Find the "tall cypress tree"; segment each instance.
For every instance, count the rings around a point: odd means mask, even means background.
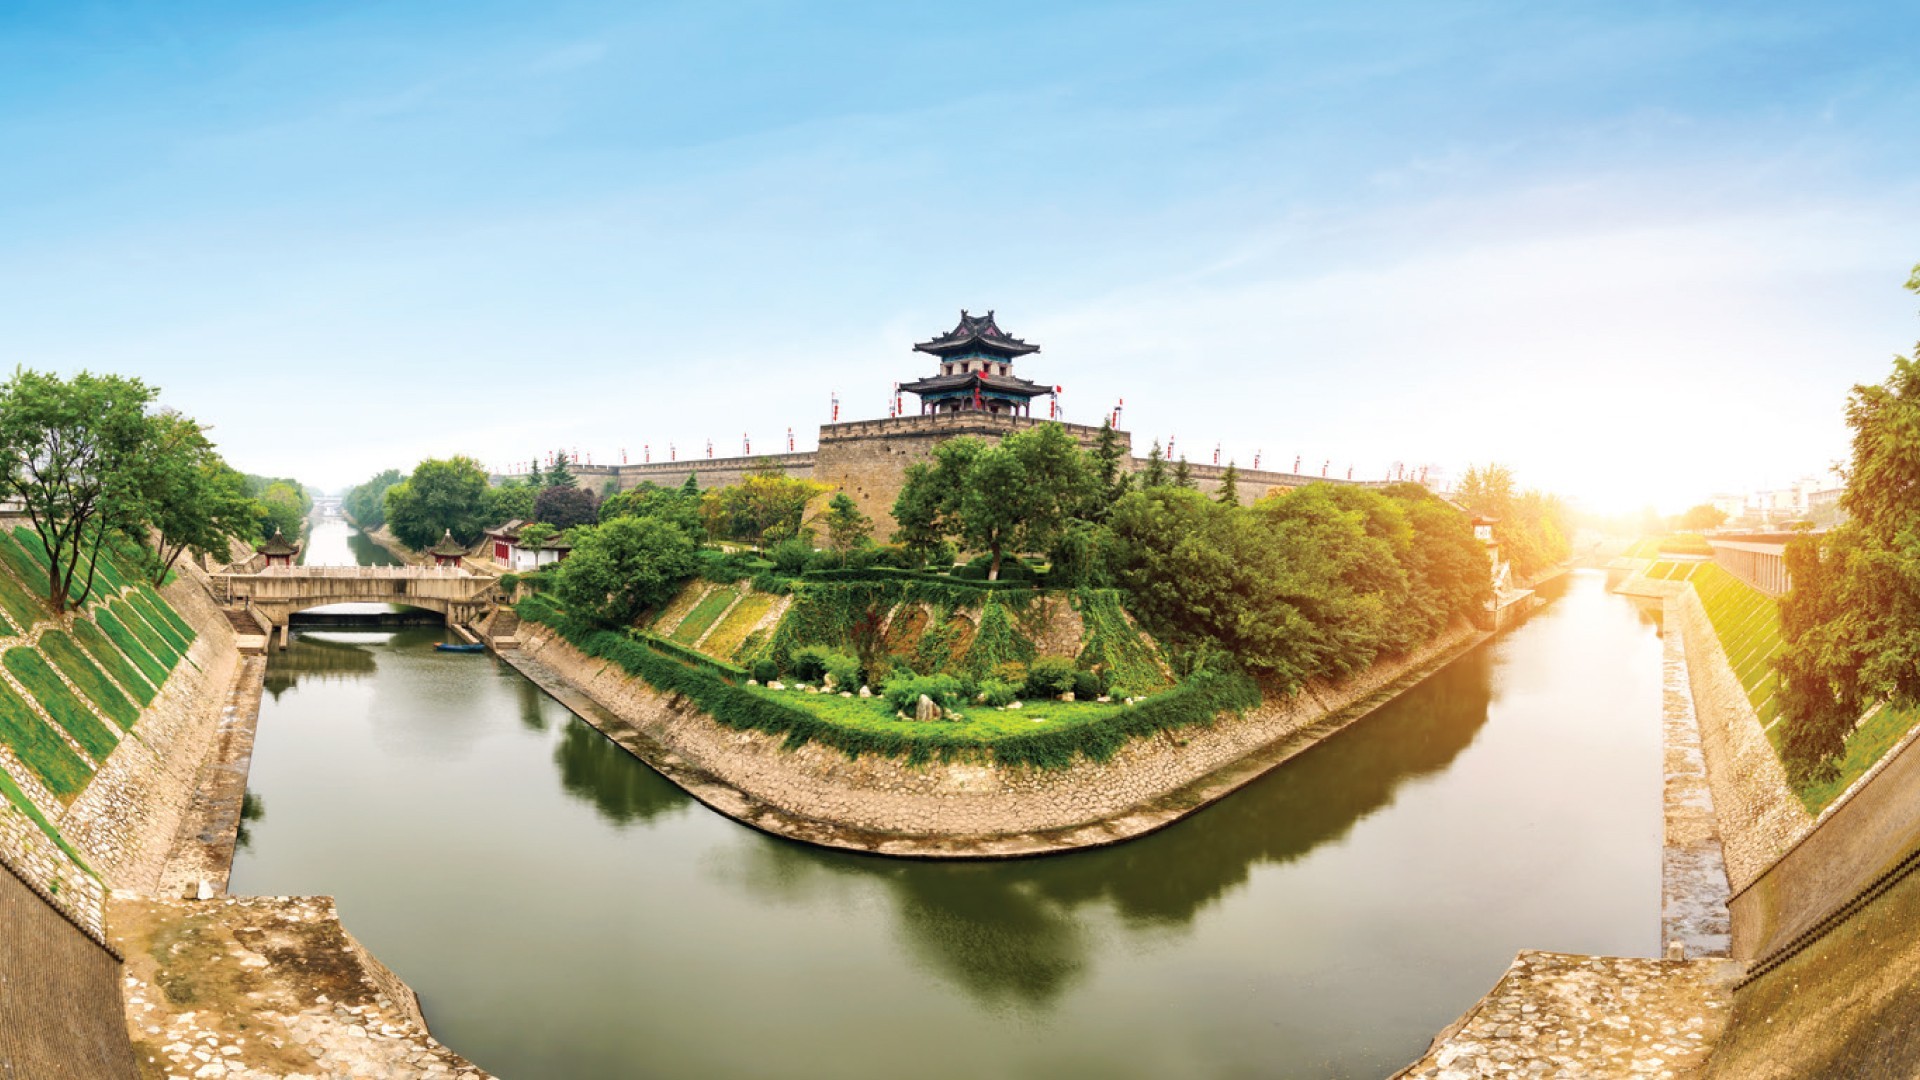
[[[1223,505],[1239,506],[1239,500],[1237,489],[1237,468],[1234,462],[1230,461],[1229,465],[1223,474],[1221,480],[1221,486],[1216,496],[1216,500]]]

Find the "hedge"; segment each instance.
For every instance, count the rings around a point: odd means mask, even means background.
[[[92,776],[92,766],[72,750],[9,685],[0,681],[0,738],[40,781],[56,795],[64,798],[74,795],[84,788]]]
[[[75,619],[72,631],[75,638],[110,675],[143,706],[150,704],[156,695],[156,690],[142,674],[138,668],[95,624],[84,617]]]
[[[529,599],[515,606],[522,619],[547,625],[583,653],[612,662],[661,691],[684,696],[718,722],[738,730],[755,730],[783,736],[789,750],[814,741],[855,757],[864,753],[905,758],[911,763],[987,752],[996,763],[1050,769],[1067,768],[1080,755],[1095,761],[1106,761],[1131,738],[1180,728],[1211,725],[1222,711],[1252,709],[1261,699],[1255,682],[1240,675],[1202,675],[1166,693],[1092,723],[989,740],[959,736],[936,729],[922,735],[858,729],[833,724],[798,706],[734,683],[711,665],[692,666],[667,655],[650,645],[563,614],[546,602]]]
[[[129,660],[133,662],[156,689],[163,687],[171,670],[172,664],[162,662],[148,651],[137,636],[123,623],[118,615],[104,605],[92,612],[92,616],[99,626]]]
[[[50,629],[42,633],[38,643],[39,650],[106,715],[124,731],[132,729],[140,714],[140,709],[89,659],[66,633]]]
[[[868,568],[806,571],[798,580],[805,582],[871,583],[882,582],[919,582],[979,592],[1034,592],[1038,586],[1031,580],[1003,580],[999,581],[971,580],[948,575],[886,567],[866,567]]]
[[[5,666],[34,696],[45,710],[97,761],[105,761],[118,743],[118,736],[95,716],[80,699],[59,678],[41,655],[31,647],[21,646],[9,650],[4,657]]]

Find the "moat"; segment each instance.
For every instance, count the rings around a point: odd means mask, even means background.
[[[1591,573],[1549,583],[1543,610],[1284,768],[1172,828],[1117,847],[1038,860],[959,864],[898,861],[820,851],[756,833],[702,807],[492,657],[434,653],[441,629],[305,630],[271,660],[249,784],[261,805],[233,869],[234,893],[335,895],[351,931],[416,988],[439,1039],[501,1076],[1384,1076],[1419,1055],[1430,1037],[1486,991],[1521,947],[1642,957],[1658,951],[1661,852],[1660,647],[1657,625]],[[317,525],[310,549],[316,562],[374,561],[385,554],[336,520]]]

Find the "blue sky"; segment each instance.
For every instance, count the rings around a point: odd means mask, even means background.
[[[383,467],[460,451],[498,465],[562,444],[603,460],[642,450],[778,449],[790,425],[807,447],[836,390],[849,417],[883,416],[890,384],[929,369],[910,345],[983,308],[1043,349],[1022,372],[1064,387],[1069,418],[1093,422],[1121,396],[1137,443],[1174,436],[1185,453],[1382,472],[1392,463],[1509,462],[1526,482],[1609,506],[1682,506],[1713,491],[1785,483],[1844,454],[1843,397],[1920,338],[1919,302],[1898,287],[1920,255],[1920,17],[1900,5],[1176,4],[466,4],[5,4],[0,13],[0,364],[137,373],[208,424],[237,466],[341,488]]]

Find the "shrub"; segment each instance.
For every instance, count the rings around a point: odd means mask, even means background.
[[[1076,673],[1072,661],[1064,657],[1042,657],[1035,660],[1029,667],[1025,689],[1028,696],[1052,698],[1072,690]]]
[[[979,693],[983,704],[995,707],[1001,707],[1009,704],[1019,698],[1013,685],[999,679],[989,679],[980,684]]]
[[[1073,691],[1077,699],[1084,700],[1096,700],[1103,692],[1100,679],[1097,673],[1090,671],[1076,671],[1073,676]]]
[[[944,708],[957,704],[965,693],[961,681],[951,676],[937,674],[922,676],[894,676],[884,686],[884,697],[897,710],[912,714],[921,696],[926,696]]]
[[[805,571],[814,553],[812,545],[805,540],[796,537],[781,542],[775,545],[768,554],[780,574],[797,575]]]
[[[843,653],[831,653],[825,659],[826,674],[832,678],[836,688],[843,690],[854,690],[862,685],[862,665],[856,657]]]
[[[1007,555],[1002,559],[998,581],[1031,583],[1035,578],[1034,570],[1017,556]],[[953,576],[972,581],[986,581],[991,568],[991,556],[979,556],[954,572]]]
[[[1028,676],[1028,665],[1021,661],[1007,661],[997,665],[991,674],[991,678],[1005,683],[1017,690],[1025,687]]]
[[[791,658],[791,671],[797,680],[810,683],[819,681],[827,673],[827,661],[831,653],[826,647],[816,645],[803,647],[793,651]]]
[[[777,680],[779,676],[779,667],[772,659],[764,657],[754,661],[751,667],[751,677],[762,683],[769,683]]]

